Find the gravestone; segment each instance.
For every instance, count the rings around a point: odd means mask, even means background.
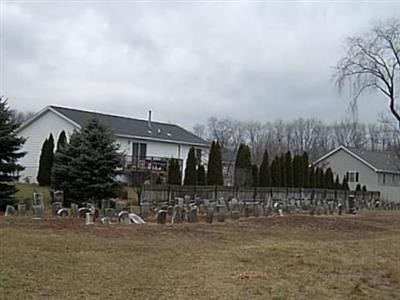
[[[140,208],[140,216],[144,219],[148,218],[150,213],[150,203],[146,202],[142,202],[144,203],[141,203]]]
[[[130,224],[130,220],[129,213],[128,211],[122,211],[118,213],[118,217],[119,223],[126,225]]]
[[[255,217],[259,217],[260,213],[260,205],[256,204],[254,204],[254,215]]]
[[[34,193],[33,196],[33,205],[39,206],[38,205],[44,206],[43,198],[43,194],[41,193]]]
[[[62,203],[60,202],[53,202],[52,205],[52,212],[53,216],[57,216],[58,215],[58,211],[62,208]]]
[[[85,215],[86,216],[85,221],[85,225],[93,225],[94,223],[94,214],[90,213],[91,212],[86,212]]]
[[[111,203],[110,199],[102,199],[101,202],[101,215],[104,216],[105,216],[105,211],[108,207],[109,209],[111,205]]]
[[[64,203],[64,192],[59,190],[58,190],[53,193],[54,200],[53,198],[54,202],[60,202],[61,204]]]
[[[130,212],[129,217],[132,223],[140,225],[141,224],[145,224],[145,221],[139,216],[133,213],[131,213]]]
[[[89,208],[85,207],[82,207],[78,209],[78,214],[80,218],[86,217],[87,215],[85,214],[90,213],[91,213],[91,210]]]
[[[157,213],[157,223],[160,224],[164,224],[166,223],[167,215],[167,211],[165,210],[160,209]]]
[[[171,223],[182,223],[182,214],[183,208],[181,206],[177,205],[174,206],[174,211],[173,215],[171,219]]]
[[[111,224],[111,219],[108,217],[102,217],[101,219],[101,223],[107,225]]]
[[[191,199],[190,195],[185,195],[184,198],[184,204],[189,205],[191,201]]]
[[[14,207],[10,205],[7,205],[6,208],[5,214],[6,218],[8,216],[14,216],[16,213],[16,211]]]
[[[17,209],[18,207],[18,216],[25,216],[26,214],[26,205],[24,204],[18,204]]]
[[[70,216],[73,217],[78,217],[79,215],[79,211],[78,211],[79,209],[78,204],[72,203],[71,202],[70,209]]]
[[[206,222],[210,224],[212,224],[214,215],[214,209],[212,208],[208,208],[207,211],[206,218]]]
[[[218,222],[225,222],[226,212],[226,207],[224,206],[218,205],[217,207],[218,211],[217,218]]]
[[[42,218],[43,214],[43,212],[44,210],[42,205],[33,205],[32,207],[33,213],[33,217],[34,219],[38,219]]]
[[[188,217],[187,215],[188,221],[189,223],[193,223],[197,222],[197,206],[195,205],[191,205],[189,208]]]
[[[115,209],[117,213],[121,212],[122,211],[126,211],[127,209],[127,203],[124,201],[116,201],[115,204]]]
[[[69,217],[70,213],[68,209],[66,208],[62,208],[58,210],[57,215],[62,218],[64,218]]]

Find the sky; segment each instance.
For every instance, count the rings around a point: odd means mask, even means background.
[[[267,122],[278,119],[315,118],[329,122],[338,121],[348,113],[349,95],[337,93],[332,77],[336,63],[345,53],[345,41],[346,37],[367,31],[371,24],[393,17],[400,17],[400,2],[365,2],[227,1],[72,1],[36,1],[0,0],[1,32],[0,93],[9,99],[11,107],[24,111],[37,111],[52,104],[147,119],[148,110],[152,110],[154,120],[177,123],[188,128],[197,123],[205,123],[210,116],[234,118],[239,120]],[[364,94],[359,104],[359,119],[364,122],[376,122],[378,113],[388,112],[386,99],[376,93]]]

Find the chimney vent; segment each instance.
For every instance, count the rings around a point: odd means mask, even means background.
[[[152,112],[153,111],[149,110],[148,115],[148,127],[151,131],[152,128],[151,123]]]

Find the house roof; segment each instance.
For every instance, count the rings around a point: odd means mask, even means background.
[[[329,152],[314,162],[314,164],[317,164],[340,150],[344,150],[351,155],[377,172],[381,172],[400,173],[400,159],[398,155],[393,151],[377,151],[365,150],[356,148],[352,148],[343,146],[339,146],[339,147]]]
[[[103,124],[111,128],[118,137],[129,137],[141,139],[186,144],[208,147],[209,143],[185,129],[177,125],[173,124],[151,121],[149,127],[149,121],[140,119],[89,111],[52,105],[46,108],[49,109],[64,118],[75,126],[82,127],[90,117],[95,117]],[[38,113],[38,115],[47,110],[45,109]],[[25,127],[23,123],[21,127]]]

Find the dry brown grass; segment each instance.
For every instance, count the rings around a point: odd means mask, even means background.
[[[328,216],[296,216],[242,219],[237,222],[216,223],[211,225],[202,223],[177,225],[111,226],[98,225],[85,227],[82,220],[60,220],[52,219],[37,221],[27,218],[22,219],[0,217],[1,254],[0,261],[0,298],[5,299],[240,299],[400,299],[400,212],[365,212],[361,215],[336,217]]]

